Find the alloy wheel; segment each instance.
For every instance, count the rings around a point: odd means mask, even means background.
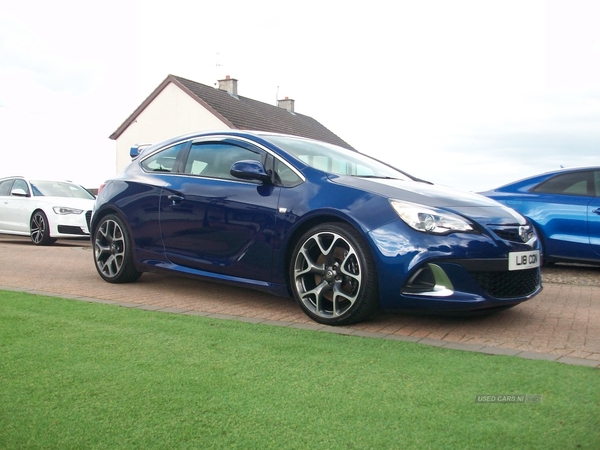
[[[348,312],[359,298],[363,278],[361,267],[360,257],[357,252],[347,239],[337,233],[324,231],[315,234],[306,239],[297,253],[294,264],[294,282],[298,296],[304,307],[316,315],[325,319],[339,317]]]
[[[126,243],[122,228],[116,221],[109,218],[103,221],[98,228],[94,240],[94,251],[96,263],[99,272],[107,278],[116,278],[118,275],[123,265],[125,256]]]
[[[43,242],[44,238],[47,233],[47,224],[46,219],[42,213],[38,212],[33,215],[31,222],[31,238],[34,244],[39,245]]]

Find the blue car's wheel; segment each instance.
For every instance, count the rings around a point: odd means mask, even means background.
[[[121,219],[115,215],[108,215],[102,219],[93,232],[94,259],[96,268],[101,277],[105,280],[112,283],[122,283],[135,281],[140,277],[141,273],[136,270],[133,260],[132,244],[127,229]]]
[[[362,237],[354,228],[342,223],[332,223],[314,227],[301,237],[294,250],[290,267],[290,275],[291,285],[294,296],[305,313],[317,322],[330,325],[340,325],[358,322],[366,319],[373,314],[378,305],[378,287],[374,264],[368,248]]]

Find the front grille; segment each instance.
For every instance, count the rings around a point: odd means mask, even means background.
[[[88,225],[88,230],[90,230],[91,222],[92,212],[90,209],[89,211],[86,211],[85,215],[86,219],[87,227]]]
[[[486,272],[470,272],[471,275],[484,291],[489,295],[493,297],[502,299],[509,298],[526,297],[536,292],[540,285],[540,277],[538,268],[514,271]]]
[[[518,229],[507,229],[503,230],[494,230],[495,234],[499,236],[501,238],[505,240],[516,242],[522,242],[518,232]]]
[[[529,226],[521,226],[523,227],[515,226],[489,226],[497,236],[504,240],[521,243],[526,242],[533,237],[533,229]],[[524,227],[523,236],[521,233]]]

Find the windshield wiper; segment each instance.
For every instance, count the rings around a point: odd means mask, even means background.
[[[351,175],[355,177],[365,178],[382,179],[395,180],[399,180],[399,178],[396,178],[387,176],[369,175]]]

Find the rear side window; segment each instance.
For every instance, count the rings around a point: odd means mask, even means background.
[[[176,165],[179,152],[185,147],[186,143],[181,143],[183,144],[176,145],[152,154],[141,162],[142,167],[147,171],[152,172],[161,172],[168,173],[176,171],[177,169]]]
[[[532,189],[533,192],[555,194],[586,196],[595,196],[594,175],[594,171],[588,171],[586,172],[577,172],[558,175],[548,180]]]

